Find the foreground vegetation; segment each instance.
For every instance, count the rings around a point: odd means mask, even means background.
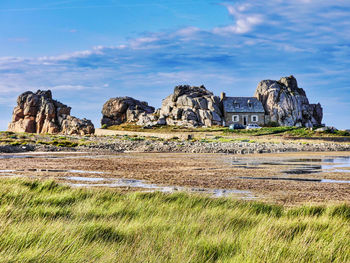
[[[345,204],[332,206],[307,206],[290,208],[254,202],[247,202],[196,196],[181,193],[173,194],[151,193],[122,193],[115,190],[73,189],[66,186],[59,185],[52,181],[45,182],[4,179],[0,181],[0,232],[0,254],[1,262],[350,262],[350,206]]]

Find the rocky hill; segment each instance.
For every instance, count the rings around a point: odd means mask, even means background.
[[[301,126],[308,127],[319,126],[322,124],[323,110],[320,104],[310,104],[305,92],[303,89],[298,87],[297,80],[292,76],[282,78],[278,81],[274,80],[264,80],[259,83],[256,90],[255,95],[262,103],[266,112],[270,117],[271,121],[276,122],[282,126]]]
[[[22,94],[17,98],[17,105],[13,111],[12,121],[8,127],[8,131],[19,132],[37,133],[62,134],[78,134],[82,135],[94,133],[94,126],[90,120],[84,119],[79,119],[70,115],[71,108],[57,101],[52,99],[52,94],[50,90],[44,91],[39,90],[35,93],[29,91]]]

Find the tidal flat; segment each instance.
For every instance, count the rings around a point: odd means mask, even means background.
[[[164,153],[122,153],[114,154],[47,152],[49,153],[36,153],[0,154],[0,178],[24,177],[34,180],[53,180],[74,187],[107,188],[114,188],[129,192],[135,191],[187,192],[201,193],[216,196],[232,196],[232,198],[256,200],[277,204],[294,205],[307,203],[314,204],[350,202],[350,155],[346,152],[300,153],[262,154],[240,156],[229,154]]]

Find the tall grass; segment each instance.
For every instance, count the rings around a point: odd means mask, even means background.
[[[174,194],[150,193],[121,193],[115,190],[73,189],[49,181],[45,182],[3,179],[0,183],[0,262],[350,262],[350,206],[346,204],[333,206],[305,206],[290,208],[254,202],[235,201],[228,199],[217,199],[180,193]]]

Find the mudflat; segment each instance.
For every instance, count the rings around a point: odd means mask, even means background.
[[[123,191],[188,191],[207,194],[218,193],[238,198],[259,200],[288,205],[293,205],[303,203],[341,203],[350,201],[350,152],[336,152],[261,154],[244,155],[222,154],[174,153],[122,153],[114,154],[61,152],[59,153],[36,153],[4,154],[0,155],[0,175],[3,179],[16,176],[30,177],[35,180],[51,178],[75,187],[111,187]]]

